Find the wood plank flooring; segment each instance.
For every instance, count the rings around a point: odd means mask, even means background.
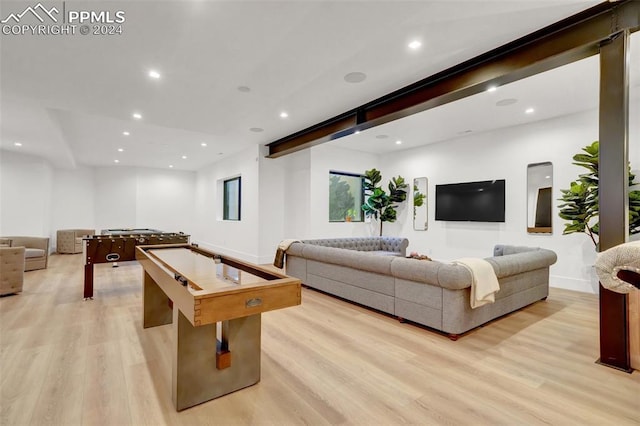
[[[629,374],[595,364],[598,354],[598,323],[597,296],[552,288],[549,299],[493,322],[453,342],[439,334],[304,288],[302,306],[263,314],[262,381],[257,385],[178,413],[171,403],[170,325],[144,330],[141,325],[141,267],[136,263],[122,263],[118,269],[105,264],[95,266],[95,300],[83,302],[83,255],[52,255],[47,270],[27,272],[23,294],[0,298],[0,425],[392,425],[396,424],[445,425],[640,425],[640,372]]]

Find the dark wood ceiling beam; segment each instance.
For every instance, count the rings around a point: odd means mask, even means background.
[[[582,59],[598,53],[600,44],[621,30],[636,31],[640,25],[640,1],[625,0],[617,3],[606,2],[591,8],[460,64],[325,121],[275,141],[268,144],[268,157],[274,158],[307,148],[363,130],[479,93],[487,89],[489,85],[502,85]]]

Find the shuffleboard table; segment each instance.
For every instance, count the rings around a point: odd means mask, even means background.
[[[143,327],[147,328],[172,323],[172,397],[175,408],[179,411],[255,384],[260,380],[261,330],[261,313],[269,311],[299,305],[301,301],[301,280],[226,256],[221,256],[191,245],[173,246],[137,246],[135,255],[143,268]]]
[[[93,299],[94,269],[94,264],[123,262],[136,260],[135,248],[137,245],[180,244],[189,243],[189,235],[182,233],[171,233],[150,229],[110,229],[102,231],[102,235],[93,235],[83,238],[84,245],[83,250],[85,259],[84,276],[84,300]]]

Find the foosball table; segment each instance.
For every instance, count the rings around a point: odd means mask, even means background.
[[[84,300],[93,299],[94,291],[94,264],[111,263],[117,266],[117,262],[132,261],[136,260],[135,246],[142,245],[183,244],[189,244],[189,235],[180,232],[176,233],[166,232],[153,229],[106,229],[99,235],[86,236],[83,240],[84,245],[83,250],[85,259],[84,276]]]

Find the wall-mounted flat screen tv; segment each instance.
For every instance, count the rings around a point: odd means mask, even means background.
[[[484,181],[438,185],[435,189],[435,219],[441,221],[505,222],[505,180]]]

